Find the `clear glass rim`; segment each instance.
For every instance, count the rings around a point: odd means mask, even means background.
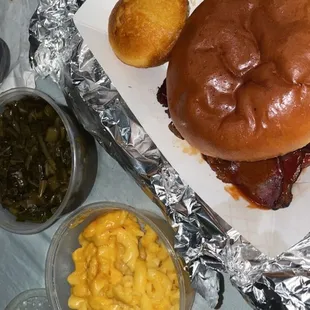
[[[5,310],[16,310],[16,308],[21,302],[26,301],[31,298],[36,297],[42,297],[47,299],[47,293],[45,289],[46,288],[39,288],[35,289],[30,289],[22,292],[15,296],[9,303],[5,308]]]
[[[70,223],[74,222],[80,216],[92,210],[106,212],[117,210],[125,210],[135,215],[138,219],[151,227],[157,234],[167,249],[176,269],[179,283],[180,295],[180,310],[186,310],[186,291],[182,265],[179,258],[170,242],[154,222],[142,213],[144,211],[155,217],[158,217],[158,215],[149,211],[145,210],[136,209],[128,205],[121,203],[104,201],[102,202],[97,202],[89,204],[71,213],[56,231],[52,239],[47,253],[45,273],[45,285],[48,298],[54,310],[63,310],[60,305],[57,297],[55,279],[55,270],[54,266],[56,255],[62,235],[69,229]]]
[[[77,145],[72,132],[71,126],[65,114],[56,102],[50,97],[46,94],[36,89],[24,87],[18,88],[13,88],[4,92],[0,94],[0,101],[5,97],[11,95],[15,95],[39,97],[46,101],[56,111],[58,115],[61,119],[66,129],[71,148],[71,158],[72,156],[71,165],[71,175],[67,191],[65,196],[61,204],[56,211],[46,222],[38,224],[32,228],[21,230],[16,231],[16,230],[1,224],[0,223],[0,227],[12,233],[23,235],[29,235],[38,233],[46,229],[52,225],[61,215],[69,200],[74,188],[74,180],[76,179],[77,159],[76,157]],[[9,100],[7,103],[11,102]]]

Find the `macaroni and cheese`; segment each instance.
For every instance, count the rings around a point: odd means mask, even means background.
[[[71,286],[71,294],[68,303],[70,309],[91,310],[179,310],[180,298],[178,279],[174,264],[166,249],[161,243],[156,233],[147,224],[142,230],[136,217],[127,211],[113,211],[98,218],[86,227],[79,237],[80,246],[72,255],[76,270],[68,277],[68,281]]]

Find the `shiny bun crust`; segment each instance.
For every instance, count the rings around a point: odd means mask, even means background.
[[[306,0],[207,0],[202,3],[189,18],[171,55],[167,76],[167,90],[169,109],[174,124],[179,132],[191,145],[207,155],[233,161],[256,161],[279,156],[302,147],[310,142],[310,1]]]
[[[183,27],[188,16],[188,0],[120,0],[113,9],[109,19],[109,40],[112,48],[117,57],[123,62],[131,66],[143,68],[158,66],[162,64],[168,60],[168,56],[178,37]]]

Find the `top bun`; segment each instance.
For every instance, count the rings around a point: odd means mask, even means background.
[[[193,146],[206,155],[232,161],[257,161],[279,156],[305,146],[310,140],[310,29],[310,1],[306,0],[209,0],[203,2],[189,18],[171,55],[167,76],[167,94],[170,113],[175,126],[182,136]]]
[[[162,64],[168,60],[168,56],[178,37],[185,23],[188,13],[188,0],[174,0],[170,1],[164,0],[120,0],[114,8],[110,16],[109,23],[109,38],[112,49],[118,58],[123,62],[131,66],[143,68],[158,66]]]

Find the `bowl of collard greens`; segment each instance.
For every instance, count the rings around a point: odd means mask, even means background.
[[[94,183],[97,170],[97,152],[94,140],[79,124],[68,107],[57,104],[47,95],[39,91],[26,88],[16,88],[0,94],[0,226],[8,231],[21,234],[31,234],[39,232],[45,229],[55,222],[59,217],[79,207],[87,197]]]

